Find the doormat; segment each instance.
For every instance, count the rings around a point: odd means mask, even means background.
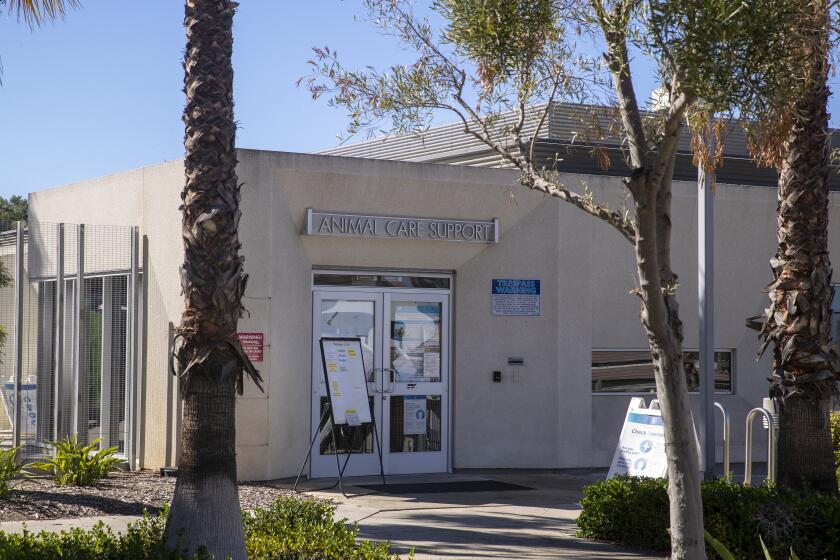
[[[408,494],[471,492],[508,491],[515,491],[534,490],[534,488],[492,480],[471,480],[467,481],[456,481],[434,482],[358,485],[358,487],[382,493],[399,495]]]

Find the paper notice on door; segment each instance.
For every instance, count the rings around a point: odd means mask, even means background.
[[[357,411],[353,409],[345,409],[345,417],[349,426],[358,426],[362,425],[361,420]]]
[[[404,434],[409,435],[426,435],[426,421],[427,415],[426,396],[404,396]]]
[[[395,348],[396,356],[393,360],[392,365],[398,376],[398,379],[402,380],[416,376],[418,372],[416,367],[410,356],[403,352],[401,348]]]
[[[440,375],[440,352],[427,352],[429,351],[423,353],[423,375],[427,378],[438,378]]]

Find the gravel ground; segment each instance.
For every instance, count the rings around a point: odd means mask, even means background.
[[[49,479],[30,479],[24,480],[0,500],[0,521],[22,521],[34,519],[50,519],[107,515],[139,515],[146,509],[155,512],[165,503],[169,503],[174,492],[175,478],[168,477],[164,478],[153,472],[114,473],[108,478],[93,486],[85,487],[62,487],[55,484]],[[242,508],[247,510],[267,506],[280,496],[290,494],[290,490],[270,481],[240,483],[239,491]]]

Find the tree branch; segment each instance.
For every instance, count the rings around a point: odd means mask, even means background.
[[[602,7],[597,12],[599,16],[607,45],[607,51],[604,55],[613,78],[614,86],[618,98],[620,115],[628,140],[631,168],[644,168],[648,151],[648,145],[630,71],[629,60],[626,38],[626,15],[620,8],[620,2],[611,14],[606,14]]]
[[[626,239],[634,246],[636,241],[636,228],[632,222],[619,212],[609,209],[606,205],[598,203],[590,197],[585,197],[569,190],[560,184],[550,181],[538,174],[532,171],[524,172],[520,182],[525,187],[536,190],[569,203],[583,211],[611,225]]]
[[[682,127],[682,121],[685,111],[692,101],[691,95],[681,91],[669,106],[664,125],[664,135],[658,149],[649,180],[649,184],[658,189],[671,166],[671,162],[674,158],[678,144],[680,131]],[[676,91],[678,86],[676,80],[672,86],[672,91]]]

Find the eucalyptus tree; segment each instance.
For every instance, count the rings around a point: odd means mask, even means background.
[[[242,393],[244,369],[259,386],[261,378],[242,350],[236,332],[246,280],[238,237],[240,189],[236,173],[235,124],[233,111],[232,26],[236,2],[228,0],[185,0],[185,23],[187,42],[184,57],[186,105],[184,111],[185,185],[181,194],[184,259],[180,274],[185,307],[177,332],[174,359],[183,406],[182,447],[178,461],[178,476],[166,530],[167,544],[178,544],[191,554],[203,547],[215,557],[242,560],[246,557],[242,519],[239,504],[236,472],[234,408],[236,392]]]
[[[788,55],[800,63],[790,77],[803,85],[801,95],[778,107],[771,106],[758,125],[758,133],[764,135],[754,146],[757,158],[779,169],[777,217],[777,250],[770,262],[773,280],[768,288],[770,304],[763,315],[750,321],[764,339],[763,351],[772,344],[774,359],[770,395],[775,400],[780,418],[777,467],[779,483],[794,488],[806,487],[837,493],[837,483],[830,427],[830,408],[837,391],[838,370],[837,355],[831,343],[832,270],[828,248],[828,216],[830,145],[829,117],[827,106],[829,96],[828,79],[832,29],[833,3],[828,0],[797,0],[804,10],[801,24],[789,34],[791,45]]]
[[[316,48],[312,74],[305,80],[311,93],[349,111],[349,133],[372,129],[384,120],[390,133],[422,133],[442,110],[453,114],[466,133],[495,151],[501,163],[519,170],[521,185],[567,202],[611,226],[630,247],[636,258],[636,294],[641,304],[640,318],[650,346],[658,397],[664,421],[668,469],[672,558],[705,559],[699,469],[682,356],[683,329],[675,296],[679,282],[671,263],[671,185],[679,135],[686,121],[691,124],[697,162],[711,167],[721,152],[709,153],[701,139],[713,115],[733,110],[745,115],[771,100],[790,94],[789,70],[784,31],[793,17],[785,0],[758,0],[748,3],[737,0],[439,0],[433,4],[433,18],[417,16],[411,3],[403,0],[365,0],[369,16],[381,32],[391,34],[414,61],[383,70],[346,68],[330,48]],[[581,185],[569,185],[561,174],[562,160],[551,166],[535,158],[535,144],[556,102],[565,100],[607,102],[616,121],[605,126],[619,131],[627,172],[622,184],[627,203],[612,206]],[[646,111],[637,96],[631,65],[631,51],[650,58],[656,65],[663,93],[656,107]],[[593,40],[603,47],[603,57],[587,58],[576,42]],[[442,19],[441,27],[429,22]]]

